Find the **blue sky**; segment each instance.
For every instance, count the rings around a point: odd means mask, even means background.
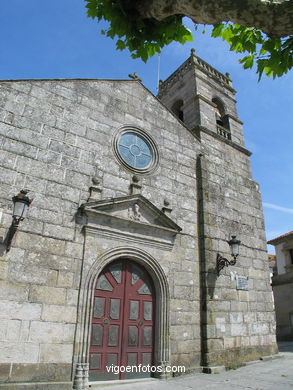
[[[156,93],[158,58],[153,58],[146,65],[140,60],[132,60],[127,51],[121,52],[116,51],[114,42],[98,33],[104,26],[86,17],[85,1],[81,0],[52,0],[48,1],[32,0],[2,0],[0,6],[0,79],[45,78],[95,78],[126,79],[129,73],[137,72],[147,88]],[[267,240],[293,230],[293,121],[292,117],[293,105],[293,72],[279,79],[274,80],[265,78],[258,83],[255,71],[244,71],[238,63],[236,54],[229,52],[227,45],[218,39],[210,38],[208,33],[204,34],[197,32],[193,43],[185,45],[174,44],[164,49],[161,57],[160,78],[165,79],[189,56],[191,47],[195,48],[198,55],[221,72],[230,72],[234,87],[237,91],[238,111],[239,117],[244,123],[244,131],[247,148],[253,152],[252,161],[253,178],[260,183],[264,208]],[[187,25],[193,30],[192,24],[187,20]],[[271,246],[268,251],[274,252]]]

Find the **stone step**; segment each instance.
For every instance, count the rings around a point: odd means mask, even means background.
[[[99,389],[97,390],[101,390],[104,388],[109,388],[114,385],[116,389],[123,389],[123,386],[128,384],[143,383],[149,384],[149,383],[158,381],[158,379],[152,378],[143,378],[139,379],[134,379],[118,380],[104,381],[90,382],[89,388],[92,390]]]
[[[20,383],[1,383],[0,386],[0,390],[72,390],[72,382],[40,382],[22,383],[18,382]]]

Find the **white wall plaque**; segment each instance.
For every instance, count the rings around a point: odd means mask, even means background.
[[[236,275],[236,289],[239,290],[243,290],[248,291],[248,277],[244,276]]]

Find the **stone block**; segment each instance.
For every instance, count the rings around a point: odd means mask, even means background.
[[[238,300],[241,301],[248,302],[250,300],[250,296],[249,291],[243,291],[239,290],[237,291],[238,295]]]
[[[53,287],[57,286],[58,272],[59,271],[54,270],[50,270],[48,271],[47,286],[52,287]]]
[[[78,203],[80,198],[80,192],[78,189],[54,182],[48,182],[47,188],[47,192],[49,193],[53,196],[57,197],[61,199],[66,199],[76,203]]]
[[[91,184],[90,177],[89,175],[84,175],[80,173],[70,170],[66,170],[65,177],[65,183],[71,186],[80,190],[88,191],[88,187],[89,188]]]
[[[32,285],[30,289],[29,298],[30,302],[35,302],[57,304],[63,304],[65,303],[66,295],[66,289],[62,288],[58,288],[45,286],[36,286]]]
[[[9,342],[5,341],[6,342],[0,342],[0,348],[1,352],[0,357],[0,363],[37,363],[39,358],[39,344],[30,342],[28,343],[13,342]]]
[[[59,255],[63,255],[65,246],[65,242],[61,240],[56,239],[27,233],[18,232],[16,236],[15,245],[24,249],[29,249],[43,253],[50,253]]]
[[[80,155],[80,149],[77,148],[73,146],[66,144],[66,143],[55,140],[50,140],[49,149],[59,154],[64,154],[72,157],[78,159]]]
[[[207,342],[207,347],[209,352],[218,350],[222,350],[224,346],[224,342],[222,338],[217,338],[219,339],[209,339]]]
[[[4,281],[0,280],[0,298],[3,299],[12,300],[12,299],[19,302],[28,301],[29,286],[24,284],[18,283],[11,283],[7,281]]]
[[[41,314],[42,306],[41,304],[22,302],[18,302],[5,300],[1,300],[0,303],[0,318],[12,319],[17,320],[36,320],[40,319]]]
[[[52,180],[59,182],[63,181],[64,174],[65,172],[63,168],[51,165],[49,170],[46,163],[21,156],[17,161],[17,166],[16,168],[19,172],[39,178],[43,179]]]
[[[21,324],[20,335],[19,341],[22,342],[27,342],[29,341],[29,337],[30,321],[26,321],[22,320]]]
[[[256,313],[244,313],[244,322],[249,323],[255,322],[256,320]]]
[[[25,255],[25,251],[24,249],[12,247],[8,253],[5,253],[2,257],[0,254],[0,259],[7,262],[8,265],[11,261],[12,262],[22,263]]]
[[[21,223],[21,230],[26,232],[33,233],[42,234],[43,230],[43,222],[39,221],[34,218],[32,218],[28,213],[28,217]]]
[[[214,312],[230,312],[231,310],[231,303],[230,301],[226,301],[214,300],[208,303],[210,310],[212,310]]]
[[[59,343],[68,343],[73,341],[74,335],[74,325],[70,324],[51,322],[31,321],[30,333],[29,338],[30,342],[37,343],[49,343],[47,344],[54,343],[52,344]]]
[[[21,322],[20,320],[12,320],[8,321],[7,325],[6,340],[9,341],[14,342],[18,342],[20,338]]]
[[[41,221],[56,224],[54,225],[62,224],[62,215],[60,212],[39,208],[32,205],[29,212],[30,212],[30,217],[34,218]]]
[[[194,295],[194,287],[192,286],[175,286],[174,289],[174,298],[182,299],[183,298],[188,297],[186,296],[193,297]]]
[[[7,137],[2,145],[2,149],[9,151],[9,152],[13,152],[19,155],[19,154],[28,157],[35,158],[37,154],[37,147],[30,145],[26,143],[25,144],[19,141],[12,139],[8,138]]]
[[[72,287],[73,285],[74,278],[74,274],[70,272],[63,271],[59,271],[58,274],[58,279],[57,283],[58,287]]]
[[[200,343],[199,339],[198,341],[193,340],[192,343],[190,340],[186,340],[186,341],[183,340],[179,342],[181,343],[177,343],[173,346],[175,346],[174,353],[183,353],[190,354],[191,357],[194,351],[200,351]]]
[[[77,312],[76,307],[72,306],[53,305],[49,305],[45,304],[43,306],[42,316],[42,320],[49,322],[58,322],[71,323],[75,323],[76,321]]]
[[[8,271],[8,263],[4,261],[0,261],[0,279],[7,279]]]
[[[0,341],[4,341],[6,340],[6,336],[8,321],[6,320],[1,319],[0,324]]]
[[[39,363],[35,364],[13,364],[11,374],[11,381],[20,382],[32,382],[32,384],[35,382],[42,382],[65,381],[70,381],[71,369],[71,364],[57,363],[58,364],[48,363]],[[48,384],[48,390],[50,390],[50,386]],[[38,387],[43,390],[44,387]],[[42,384],[38,384],[38,386],[42,386]],[[56,390],[59,388],[55,387]]]
[[[225,289],[223,287],[220,293],[220,296],[222,300],[229,301],[233,301],[237,300],[238,296],[237,291],[234,289]],[[241,299],[239,298],[239,300],[243,300]]]
[[[264,335],[269,333],[269,324],[266,323],[256,322],[255,323],[249,324],[249,334],[254,335]]]
[[[67,291],[66,304],[68,305],[77,306],[78,300],[78,290],[68,289]]]
[[[57,153],[50,150],[41,150],[38,154],[38,160],[47,164],[50,164],[60,166],[61,164],[62,155]]]
[[[227,326],[227,322],[225,317],[216,317],[215,320],[215,325],[212,324],[206,326],[209,327],[213,327],[215,326],[217,331],[217,334],[225,333],[226,331]]]
[[[71,344],[41,344],[40,347],[40,362],[43,363],[66,363],[71,364],[72,360],[73,352],[73,345]]]
[[[74,229],[66,227],[60,226],[55,225],[46,223],[44,226],[44,229],[43,234],[46,236],[55,237],[59,239],[60,240],[73,240],[75,232]]]
[[[241,312],[233,312],[235,313],[230,313],[230,323],[243,323],[244,318],[243,317],[243,313]]]
[[[179,312],[171,313],[171,325],[191,324],[196,324],[198,321],[198,316],[196,313],[188,312],[181,312],[177,311]]]
[[[232,324],[231,325],[231,335],[234,336],[244,336],[248,335],[248,330],[246,324],[239,324],[234,323]]]
[[[94,176],[95,172],[94,166],[90,164],[87,164],[78,160],[62,155],[61,164],[62,167],[73,170],[76,172],[83,174],[89,175],[90,176]]]
[[[194,312],[192,311],[198,312],[200,308],[200,306],[199,301],[180,299],[171,299],[170,304],[170,311],[173,312]]]
[[[61,130],[55,127],[47,126],[49,125],[44,125],[43,128],[43,134],[49,138],[55,139],[59,140],[59,141],[64,139],[65,135],[64,131]]]
[[[189,272],[177,272],[176,275],[176,285],[181,286],[185,286],[190,287],[188,286],[193,286],[194,282],[194,277],[193,273]]]
[[[9,378],[11,366],[11,364],[7,363],[8,364],[3,363],[1,364],[0,365],[0,383],[3,382],[7,382]]]
[[[33,251],[27,251],[25,262],[27,265],[34,266],[42,267],[51,270],[59,270],[70,271],[74,267],[74,263],[70,257],[66,257],[61,255],[39,252]]]
[[[65,255],[71,257],[78,258],[82,258],[83,252],[83,245],[79,243],[71,242],[67,242],[65,246]]]
[[[248,303],[246,302],[239,302],[235,301],[233,302],[232,300],[231,305],[231,311],[243,312],[247,312],[248,310]]]
[[[16,177],[16,175],[15,171],[11,170],[12,169],[7,169],[2,167],[1,170],[1,182],[9,185],[13,185]]]
[[[9,279],[11,282],[14,281],[23,283],[44,284],[46,284],[48,271],[44,268],[40,268],[34,265],[29,267],[25,264],[19,264],[15,262],[10,264],[9,271]]]

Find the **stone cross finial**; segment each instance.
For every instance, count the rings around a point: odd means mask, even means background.
[[[166,198],[164,201],[164,206],[162,208],[163,213],[166,215],[170,215],[172,211],[172,208],[170,208],[170,204],[168,200]]]
[[[100,183],[101,179],[97,177],[93,177],[92,180],[93,184],[94,185],[89,188],[90,194],[88,201],[94,201],[101,200],[102,187]]]
[[[192,48],[190,52],[191,57],[192,56],[195,56],[196,54],[196,52],[194,48]]]
[[[140,184],[140,179],[137,175],[133,175],[131,180],[132,180],[131,184],[130,185],[130,195],[139,194],[141,193],[141,190],[142,186]]]
[[[132,73],[134,74],[130,74],[127,76],[133,79],[133,80],[141,82],[142,81],[141,77],[140,79],[137,73],[137,72]]]

